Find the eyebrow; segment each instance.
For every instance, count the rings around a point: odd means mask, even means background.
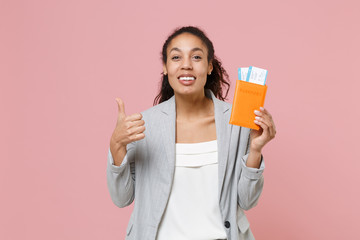
[[[173,51],[177,51],[181,52],[181,50],[179,48],[175,47],[171,49],[169,53],[171,53]],[[193,52],[196,51],[200,50],[199,51],[205,52],[200,48],[196,47],[190,50]]]

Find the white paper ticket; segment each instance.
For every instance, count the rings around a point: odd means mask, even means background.
[[[257,67],[250,66],[247,73],[246,81],[249,82],[259,84],[261,85],[265,85],[266,79],[268,72],[266,69],[257,68]]]
[[[248,72],[249,67],[248,69],[248,67],[244,68],[238,68],[238,80],[242,80],[246,81],[247,76]]]

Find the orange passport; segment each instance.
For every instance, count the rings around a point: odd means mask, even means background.
[[[230,124],[238,125],[244,127],[253,129],[258,130],[260,129],[259,125],[254,124],[255,116],[254,110],[259,110],[260,112],[260,107],[264,106],[265,97],[267,89],[267,85],[262,85],[244,81],[242,80],[237,80],[236,82],[235,93],[232,108],[230,120]]]

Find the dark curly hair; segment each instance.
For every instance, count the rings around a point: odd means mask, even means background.
[[[221,100],[225,100],[228,94],[229,89],[230,85],[229,77],[226,71],[222,66],[221,61],[215,56],[214,52],[214,48],[212,43],[206,35],[200,28],[192,26],[187,26],[175,29],[173,33],[168,37],[163,46],[161,56],[162,61],[165,65],[167,61],[167,49],[172,39],[179,35],[183,33],[189,33],[199,37],[206,46],[208,50],[208,54],[207,59],[210,64],[211,61],[213,65],[213,69],[210,75],[207,76],[207,80],[204,89],[209,89],[213,92],[215,96]],[[161,86],[160,91],[154,100],[153,105],[158,104],[167,100],[173,96],[174,92],[168,81],[168,76],[162,73]],[[223,87],[225,86],[226,93],[223,95]]]

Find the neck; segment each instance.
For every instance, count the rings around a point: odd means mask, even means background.
[[[194,120],[200,117],[204,117],[206,116],[213,115],[214,112],[212,100],[205,96],[205,92],[204,91],[200,94],[191,96],[187,95],[183,95],[177,94],[175,93],[176,108],[176,112],[177,120]]]

